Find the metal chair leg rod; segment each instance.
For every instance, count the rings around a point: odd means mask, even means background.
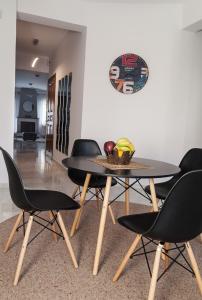
[[[129,215],[129,190],[128,188],[125,192],[125,214],[128,215]],[[125,178],[125,187],[127,188],[129,185],[129,178]]]
[[[193,251],[189,242],[185,243],[186,247],[191,263],[193,270],[195,274],[197,283],[201,294],[202,296],[202,281],[199,269],[194,255]]]
[[[53,238],[57,243],[57,234],[55,233],[56,231],[56,227],[54,222],[51,226],[51,227],[54,232],[52,232]],[[54,216],[50,210],[49,213],[49,217],[50,221],[52,221],[54,217]]]
[[[22,218],[24,212],[22,210],[19,214],[15,223],[10,234],[4,249],[4,253],[6,253],[7,252],[12,241],[15,233],[19,225]]]
[[[70,254],[73,264],[75,268],[78,268],[78,266],[75,256],[71,243],[69,239],[69,237],[66,230],[61,214],[58,211],[58,215],[57,213],[59,223],[64,236],[66,244]]]
[[[154,299],[156,286],[158,275],[160,260],[163,246],[164,245],[160,243],[157,248],[153,267],[152,277],[150,285],[149,295],[148,296],[148,300],[152,300]]]
[[[96,198],[97,208],[99,212],[99,195],[98,197],[99,193],[99,189],[97,188],[95,188],[95,192]]]
[[[132,255],[141,239],[142,236],[141,235],[137,235],[135,239],[129,249],[120,265],[117,270],[113,278],[113,282],[117,281],[118,280],[126,265],[131,255]]]
[[[79,190],[79,186],[77,185],[74,190],[72,194],[72,195],[73,200],[76,195],[78,190]]]
[[[21,269],[22,267],[23,261],[27,246],[30,233],[33,221],[33,217],[32,214],[29,218],[29,219],[26,230],[22,246],[20,254],[18,261],[17,267],[14,280],[14,286],[16,286],[18,282],[20,274]]]

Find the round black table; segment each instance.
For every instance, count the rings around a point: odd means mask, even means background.
[[[62,164],[67,168],[73,168],[79,170],[85,171],[88,173],[105,176],[119,177],[130,178],[157,178],[168,177],[173,176],[180,172],[180,168],[172,164],[160,161],[142,158],[135,158],[131,160],[148,167],[148,168],[128,170],[129,169],[122,169],[112,170],[104,167],[93,162],[93,158],[81,157],[71,157],[62,160]]]
[[[109,202],[109,197],[111,185],[112,177],[121,178],[125,178],[125,185],[130,187],[129,182],[129,178],[136,178],[140,179],[144,178],[148,178],[150,184],[151,198],[154,211],[158,211],[158,208],[155,190],[154,182],[154,178],[160,178],[174,176],[180,172],[180,168],[172,164],[160,161],[148,159],[140,158],[134,158],[133,161],[146,166],[146,168],[138,169],[120,169],[112,170],[102,166],[92,161],[94,158],[86,157],[72,157],[64,159],[62,162],[66,168],[71,168],[83,171],[87,173],[84,185],[82,191],[80,201],[81,209],[77,210],[71,230],[71,237],[75,231],[78,227],[82,209],[84,203],[90,180],[92,174],[106,176],[107,178],[105,191],[103,204],[98,235],[95,257],[94,261],[93,274],[97,275],[100,257],[103,238],[106,219]],[[130,213],[129,212],[129,201],[128,188],[125,194],[126,208],[126,214]]]

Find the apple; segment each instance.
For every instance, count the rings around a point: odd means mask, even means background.
[[[114,141],[108,141],[104,143],[104,150],[107,156],[108,156],[108,155],[113,153],[113,150],[116,145]]]

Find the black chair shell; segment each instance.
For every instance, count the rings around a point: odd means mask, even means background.
[[[40,210],[38,211],[55,210],[77,209],[81,206],[71,198],[65,194],[57,191],[41,190],[35,190],[29,189],[31,190],[24,189],[23,183],[19,172],[17,167],[15,163],[7,151],[0,147],[4,158],[8,174],[9,184],[10,193],[12,200],[17,207],[26,211],[33,211]]]
[[[169,193],[160,212],[148,213],[136,215],[125,216],[118,219],[119,223],[125,227],[133,231],[155,240],[158,240],[163,242],[176,243],[186,242],[198,236],[202,231],[202,209],[201,192],[202,174],[202,170],[195,170],[187,173],[180,178]]]
[[[195,170],[197,170],[202,169],[202,149],[200,148],[192,148],[185,154],[179,165],[179,166],[181,170],[177,175],[173,176],[170,180],[160,183],[155,184],[155,189],[157,198],[164,200],[166,197],[168,193],[177,181],[181,177],[188,172]],[[145,191],[150,194],[150,186],[145,186]]]
[[[89,139],[76,139],[73,145],[71,156],[75,157],[76,156],[94,157],[95,156],[102,155],[102,153],[99,146],[95,140]],[[76,185],[83,186],[85,181],[86,176],[86,172],[84,171],[68,168],[68,175],[69,177]],[[106,177],[97,175],[92,175],[91,178],[89,185],[90,188],[105,188],[106,184]],[[117,183],[115,179],[112,179],[112,186],[116,184]]]

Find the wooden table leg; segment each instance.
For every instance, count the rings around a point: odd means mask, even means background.
[[[129,190],[128,188],[125,192],[125,214],[128,215],[129,215]],[[127,188],[129,184],[129,178],[125,178],[125,187]]]
[[[91,177],[91,174],[88,173],[86,176],[85,182],[82,190],[80,201],[81,208],[76,211],[75,217],[72,225],[71,230],[70,236],[72,237],[74,235],[77,225],[78,221],[79,223],[82,208],[83,204],[84,204],[87,191]]]
[[[150,178],[149,182],[150,184],[150,188],[152,201],[153,211],[157,212],[158,210],[157,200],[156,195],[155,189],[154,182],[153,178]]]
[[[99,230],[98,236],[96,249],[94,263],[93,271],[93,275],[97,275],[99,263],[101,251],[102,244],[104,232],[105,225],[107,213],[108,206],[109,200],[110,189],[111,187],[112,177],[108,176],[107,179],[103,203],[101,216]]]
[[[153,178],[150,178],[149,183],[150,181],[150,189],[152,201],[153,210],[154,212],[158,212],[158,205],[155,189],[154,182]],[[165,263],[165,267],[166,269],[169,261],[169,258],[163,253],[162,252],[161,257],[164,261]],[[169,243],[166,243],[166,249],[169,249]]]

